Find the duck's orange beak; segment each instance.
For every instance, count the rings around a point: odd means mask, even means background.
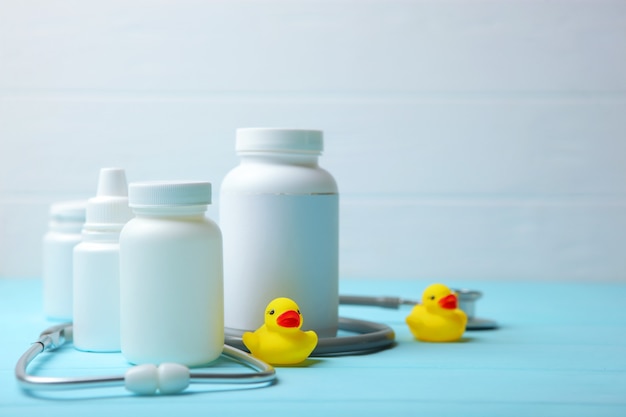
[[[458,304],[456,295],[454,294],[450,294],[440,299],[438,302],[441,307],[445,309],[456,309]]]
[[[300,324],[300,315],[296,311],[292,310],[288,310],[280,315],[277,319],[277,324],[282,327],[291,328],[298,327]]]

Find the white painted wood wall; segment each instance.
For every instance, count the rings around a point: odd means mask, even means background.
[[[358,278],[626,280],[626,1],[615,0],[474,0],[162,1],[0,0],[0,276],[39,276],[41,267],[40,240],[46,229],[49,203],[90,196],[95,190],[99,167],[124,166],[129,180],[204,178],[213,182],[217,198],[221,179],[238,162],[233,149],[235,128],[256,126],[324,129],[327,149],[320,163],[335,175],[341,190],[341,277]],[[208,214],[217,220],[216,206]]]

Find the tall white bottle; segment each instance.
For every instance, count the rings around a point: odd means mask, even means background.
[[[202,365],[212,361],[221,355],[224,341],[223,296],[222,238],[218,225],[204,216],[211,199],[211,184],[207,182],[144,182],[129,184],[129,202],[135,216],[123,229],[120,239],[120,262],[121,282],[120,293],[122,353],[128,361],[135,364],[173,362],[189,366]]]
[[[73,249],[81,240],[81,232],[85,219],[86,201],[67,201],[53,204],[50,208],[49,228],[43,239],[42,246],[43,256],[42,269],[43,291],[43,307],[44,313],[49,319],[71,321],[73,305]]]
[[[123,226],[134,216],[128,204],[126,176],[124,170],[119,168],[104,168],[100,172],[97,195],[87,201],[86,222],[82,231],[82,242],[74,248],[73,270],[74,280],[73,286],[74,297],[73,342],[75,347],[80,350],[99,352],[112,352],[120,350],[120,313],[119,238]]]
[[[222,184],[220,198],[220,221],[224,242],[225,303],[225,326],[234,333],[255,329],[262,324],[266,305],[275,297],[289,297],[298,303],[308,328],[314,330],[322,337],[335,337],[338,325],[338,257],[339,195],[335,179],[317,164],[323,148],[323,135],[321,131],[308,130],[250,128],[237,130],[236,147],[241,163],[226,176]]]

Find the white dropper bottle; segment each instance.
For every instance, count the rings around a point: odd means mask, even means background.
[[[100,172],[97,195],[87,201],[86,221],[82,231],[82,241],[74,248],[73,269],[74,281],[73,290],[74,294],[73,309],[73,344],[79,350],[99,352],[111,352],[120,351],[120,313],[119,236],[123,226],[134,216],[128,204],[128,188],[124,170],[120,168],[103,168]]]

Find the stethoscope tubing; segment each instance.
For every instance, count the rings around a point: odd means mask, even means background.
[[[357,334],[353,335],[320,338],[316,347],[310,355],[312,357],[320,357],[341,356],[374,353],[392,347],[395,343],[395,333],[392,328],[384,324],[364,320],[341,317],[339,317],[338,324],[339,330]],[[227,328],[225,331],[225,343],[238,349],[247,350],[242,340],[242,331],[239,331]]]
[[[56,390],[81,389],[126,386],[126,375],[75,377],[61,377],[39,376],[29,374],[27,370],[29,365],[40,353],[58,348],[71,341],[72,327],[71,322],[51,327],[43,332],[40,337],[19,359],[15,368],[15,375],[20,387],[26,390]],[[192,371],[189,375],[189,383],[220,384],[256,384],[273,383],[276,378],[275,369],[270,365],[236,348],[226,345],[223,349],[223,356],[252,368],[255,372],[235,373],[223,373]]]
[[[459,307],[466,313],[468,320],[466,327],[467,331],[492,330],[497,329],[498,325],[496,321],[489,319],[475,317],[475,304],[478,299],[482,297],[482,293],[480,291],[464,289],[454,289],[459,299]],[[349,295],[340,295],[339,302],[342,305],[346,305],[376,307],[391,309],[398,309],[402,306],[414,306],[421,303],[416,300],[390,296],[371,296]]]

